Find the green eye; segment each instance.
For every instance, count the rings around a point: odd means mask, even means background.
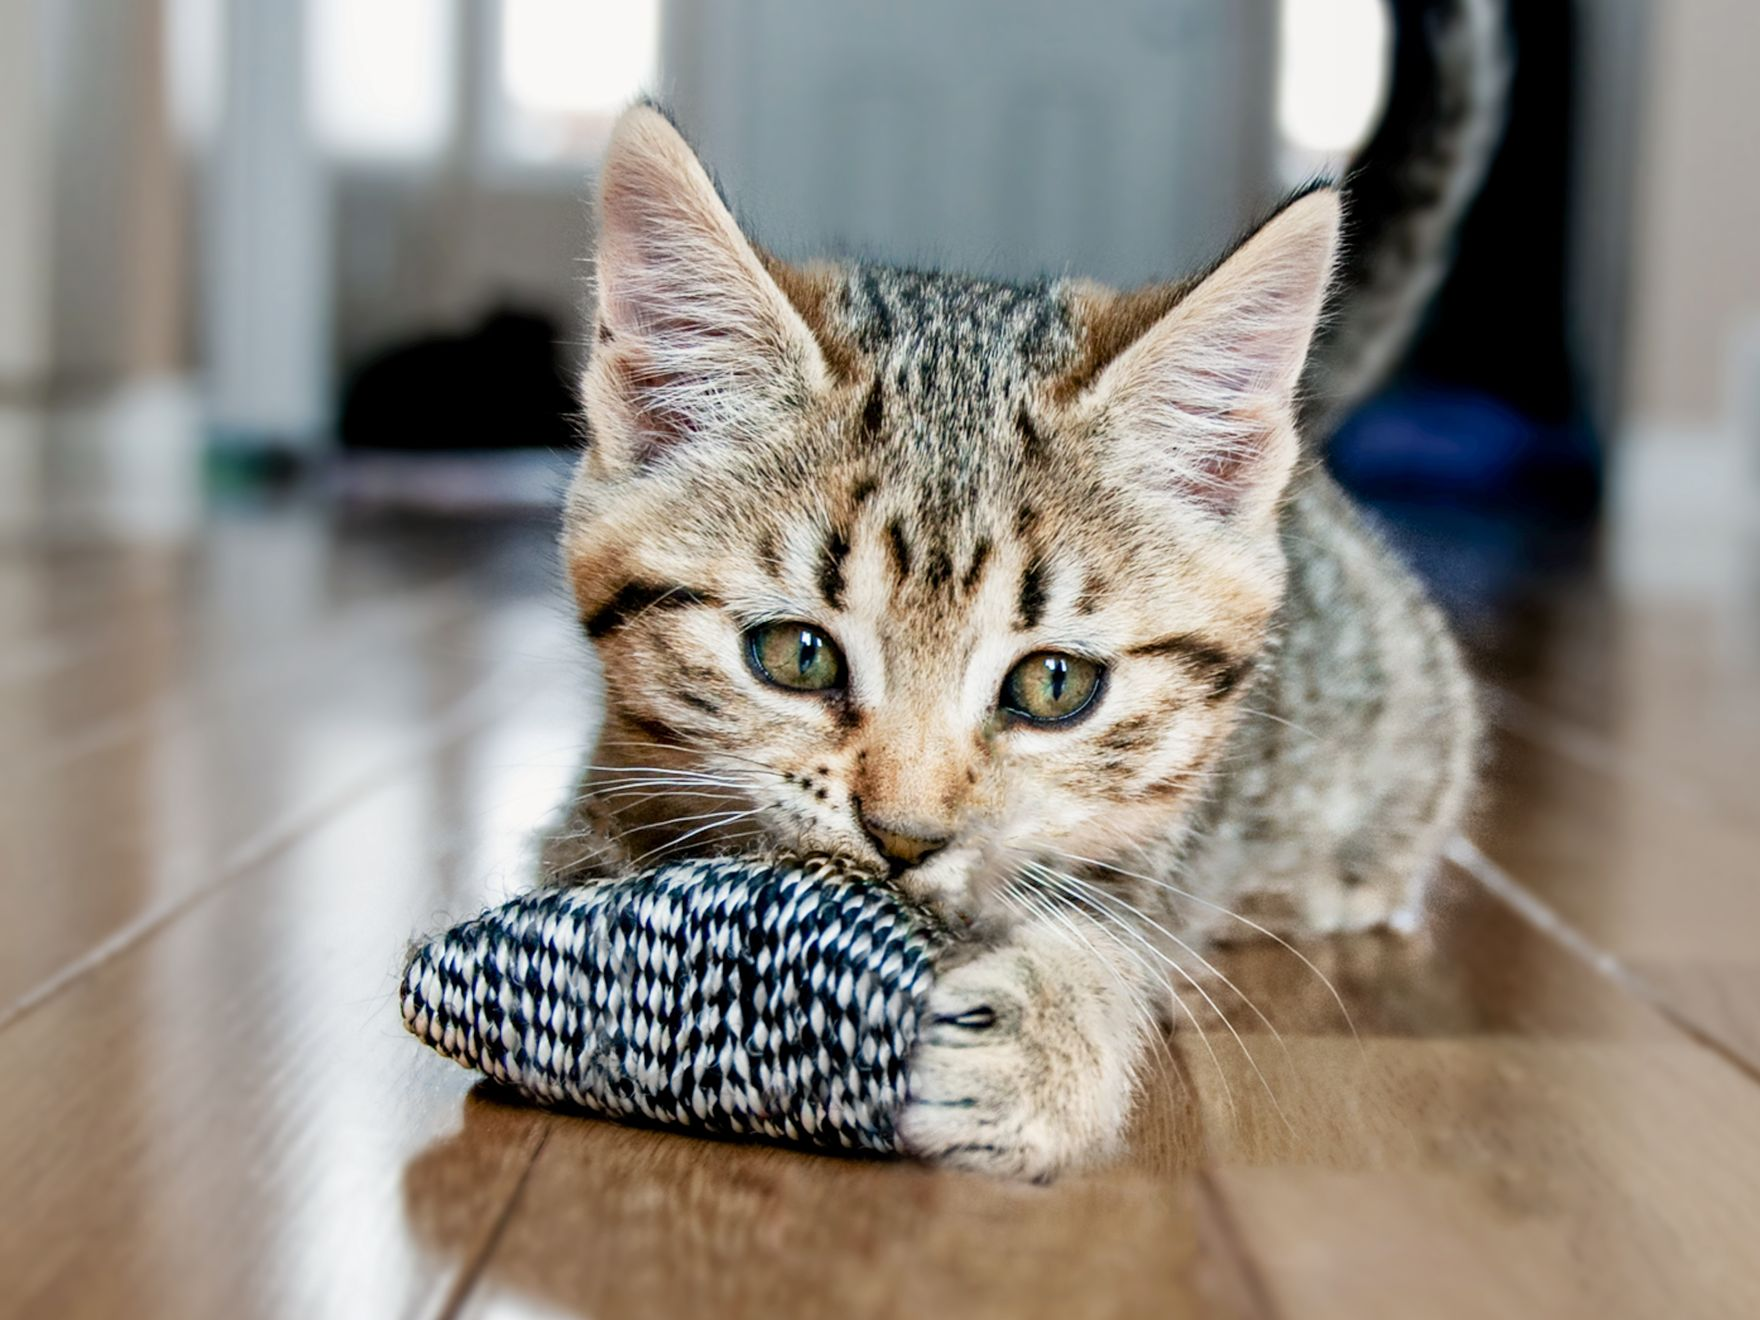
[[[827,634],[813,625],[800,622],[777,622],[758,626],[747,633],[748,655],[754,668],[762,678],[777,686],[800,691],[823,692],[842,688],[846,668],[841,652]]]
[[[1055,724],[1071,720],[1089,707],[1100,691],[1104,670],[1096,662],[1077,656],[1053,652],[1037,652],[1015,664],[1004,681],[1000,703],[1003,709],[1036,723]]]

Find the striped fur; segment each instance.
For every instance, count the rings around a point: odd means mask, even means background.
[[[1330,189],[1295,198],[1202,280],[1120,294],[1079,280],[1024,286],[869,266],[783,267],[743,239],[690,150],[656,111],[638,107],[615,132],[602,178],[598,345],[583,386],[593,441],[570,493],[563,551],[584,628],[600,655],[607,699],[599,743],[546,864],[565,883],[672,850],[826,852],[881,871],[876,839],[913,838],[945,844],[893,881],[969,935],[969,957],[937,984],[937,1012],[993,1014],[1009,1028],[939,1054],[932,1031],[914,1068],[924,1095],[900,1129],[919,1154],[1001,1172],[1041,1175],[1105,1151],[1122,1130],[1149,1005],[1168,990],[1163,966],[1133,950],[1214,934],[1219,910],[1256,901],[1294,930],[1352,929],[1396,918],[1465,805],[1475,728],[1460,661],[1435,612],[1319,470],[1300,462],[1298,385],[1332,272],[1341,210]],[[1067,729],[1032,728],[997,708],[1004,675],[1027,654],[1074,652],[1106,667],[1099,700]],[[846,688],[812,696],[766,685],[745,656],[746,630],[786,619],[823,628],[847,657]],[[1022,887],[1037,865],[1068,873],[1088,897]]]

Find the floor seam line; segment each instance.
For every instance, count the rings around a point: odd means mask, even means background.
[[[1194,1173],[1202,1198],[1233,1268],[1233,1275],[1240,1281],[1245,1293],[1245,1300],[1255,1320],[1280,1320],[1281,1313],[1274,1300],[1268,1284],[1255,1261],[1231,1206],[1211,1167],[1199,1167]]]
[[[1712,1052],[1755,1084],[1760,1084],[1760,1066],[1746,1058],[1742,1052],[1677,1009],[1668,997],[1612,953],[1596,945],[1465,836],[1456,836],[1447,849],[1448,858],[1535,928],[1597,973],[1646,1005],[1700,1047]]]
[[[543,1115],[536,1115],[539,1120],[537,1139],[531,1143],[530,1152],[506,1198],[495,1214],[479,1246],[455,1277],[432,1320],[455,1320],[477,1286],[510,1225],[552,1130],[552,1124],[543,1121]]]
[[[314,805],[295,813],[294,819],[271,824],[255,838],[243,841],[213,877],[156,909],[150,909],[106,937],[25,992],[0,1011],[1,1034],[81,980],[111,962],[209,898],[231,886],[360,799],[363,788],[369,796],[393,776],[468,733],[500,711],[496,708],[478,710],[486,694],[503,685],[509,667],[493,673],[455,703],[426,737],[355,776]],[[516,703],[531,691],[516,689]]]

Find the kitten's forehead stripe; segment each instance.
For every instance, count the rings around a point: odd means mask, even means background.
[[[992,548],[990,539],[986,536],[980,536],[974,546],[970,563],[961,582],[962,591],[968,595],[972,594],[983,575]]]
[[[841,608],[845,584],[844,563],[850,549],[850,543],[846,534],[841,529],[833,527],[828,533],[822,550],[818,579],[821,593],[827,604],[834,609]]]
[[[783,581],[784,575],[780,543],[775,529],[766,527],[759,533],[758,550],[759,563],[770,577],[779,582]]]
[[[912,570],[912,552],[910,542],[900,519],[894,518],[887,523],[887,532],[890,552],[895,571],[901,582],[909,578]]]
[[[1084,579],[1083,589],[1075,604],[1076,611],[1085,616],[1096,612],[1108,588],[1107,582],[1096,574],[1090,573]]]
[[[938,546],[928,557],[926,567],[926,581],[932,589],[941,590],[953,579],[953,567],[951,555],[945,546]]]
[[[865,402],[861,418],[861,426],[864,437],[871,441],[880,435],[884,422],[884,408],[881,379],[876,374]]]
[[[1047,599],[1047,568],[1043,559],[1036,552],[1031,558],[1023,572],[1019,595],[1019,621],[1022,629],[1036,628],[1042,620]]]
[[[596,639],[604,637],[628,625],[646,611],[719,605],[718,600],[708,592],[680,584],[665,585],[641,581],[631,581],[618,588],[608,601],[585,618],[583,625],[589,637]]]

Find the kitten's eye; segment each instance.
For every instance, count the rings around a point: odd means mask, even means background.
[[[846,666],[841,652],[827,634],[810,624],[790,621],[764,624],[750,630],[746,636],[749,659],[760,676],[775,685],[799,691],[822,692],[842,688]]]
[[[1005,710],[1037,723],[1054,724],[1070,720],[1088,708],[1097,696],[1104,671],[1100,665],[1083,657],[1053,652],[1037,652],[1023,659],[1011,670],[1004,681],[1000,703]]]

